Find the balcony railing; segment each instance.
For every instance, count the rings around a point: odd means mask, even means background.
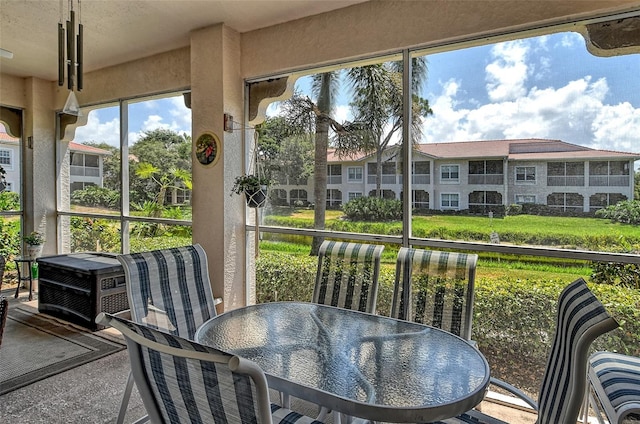
[[[382,184],[396,184],[397,182],[397,177],[394,173],[394,175],[382,175]],[[370,184],[376,184],[377,180],[375,175],[369,175],[367,178],[367,183]]]
[[[340,175],[332,175],[327,177],[327,184],[342,184],[342,176]]]
[[[414,174],[412,177],[412,184],[417,185],[423,185],[430,184],[430,175],[428,174]]]
[[[98,177],[100,176],[100,172],[99,168],[94,167],[74,166],[70,166],[70,174],[76,176],[83,176]]]
[[[547,186],[584,186],[585,179],[584,176],[547,176]]]
[[[504,174],[470,174],[468,177],[468,184],[491,185],[502,185],[504,182]]]
[[[629,176],[623,175],[619,176],[599,175],[590,175],[589,178],[589,186],[629,186]]]

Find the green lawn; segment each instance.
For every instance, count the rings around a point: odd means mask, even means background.
[[[501,244],[528,245],[538,245],[555,247],[618,252],[623,251],[640,250],[640,227],[610,222],[604,219],[590,218],[520,215],[496,218],[462,215],[432,215],[428,216],[414,216],[412,224],[414,236],[419,237],[455,240],[489,242],[491,232],[498,232]],[[477,274],[479,278],[499,278],[517,273],[518,277],[524,279],[559,278],[567,281],[580,277],[588,279],[591,274],[591,264],[587,261],[568,260],[559,258],[528,257],[494,253],[480,253],[480,261]],[[351,222],[343,220],[341,211],[329,210],[326,215],[326,229],[341,231],[400,235],[402,230],[402,222]],[[313,228],[313,210],[296,210],[284,208],[266,216],[264,224],[303,228]],[[284,236],[268,234],[261,245],[261,249],[286,251],[294,254],[309,254],[310,237]],[[382,257],[383,266],[395,267],[396,248],[389,246]]]

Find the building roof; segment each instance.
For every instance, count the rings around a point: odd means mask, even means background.
[[[640,160],[640,153],[621,152],[595,149],[569,143],[560,140],[538,139],[516,139],[510,140],[469,141],[437,143],[426,143],[415,145],[415,151],[433,159],[471,159],[490,158],[514,160],[550,160],[573,159],[627,159]],[[372,155],[363,153],[338,156],[333,148],[328,151],[328,163],[343,162],[352,162],[361,161]],[[387,149],[397,148],[397,146],[392,146]]]
[[[69,147],[71,151],[77,152],[90,153],[98,155],[111,155],[111,152],[107,150],[91,146],[73,142],[69,142]],[[0,143],[4,144],[15,145],[19,144],[20,139],[12,137],[4,131],[0,131]]]

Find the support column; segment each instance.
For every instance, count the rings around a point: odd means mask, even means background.
[[[25,83],[25,90],[26,106],[24,110],[24,130],[22,140],[23,170],[22,178],[24,205],[24,233],[28,235],[32,231],[40,231],[44,236],[46,241],[43,250],[43,254],[55,254],[57,238],[56,219],[56,160],[55,114],[53,106],[53,93],[50,82],[34,78],[28,78]]]
[[[240,68],[240,34],[221,24],[194,31],[191,35],[191,78],[192,138],[194,146],[199,136],[206,132],[212,133],[220,139],[221,145],[217,160],[205,166],[193,154],[193,179],[192,216],[193,241],[202,245],[207,253],[213,295],[223,297],[223,309],[228,310],[243,306],[254,297],[254,289],[245,290],[247,275],[253,275],[254,271],[246,268],[245,205],[241,196],[230,196],[233,179],[242,174],[244,159],[244,121],[243,96],[244,86]],[[224,132],[224,113],[233,116],[234,131]]]

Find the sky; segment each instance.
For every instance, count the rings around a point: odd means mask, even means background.
[[[577,33],[556,34],[435,54],[427,56],[428,78],[421,95],[430,101],[434,114],[423,121],[423,142],[469,141],[495,139],[534,138],[557,139],[593,148],[640,153],[640,55],[636,54],[608,58],[596,57],[587,52],[584,39]],[[191,134],[191,114],[179,97],[142,102],[130,106],[129,143],[134,143],[146,132],[160,127],[181,133]],[[118,120],[117,107],[90,112],[86,126],[77,129],[75,142],[105,141],[114,146],[118,145]],[[349,120],[348,90],[343,87],[334,116],[339,121]],[[304,92],[310,91],[308,78],[299,79],[297,87]],[[278,106],[269,107],[269,114],[277,113]]]

